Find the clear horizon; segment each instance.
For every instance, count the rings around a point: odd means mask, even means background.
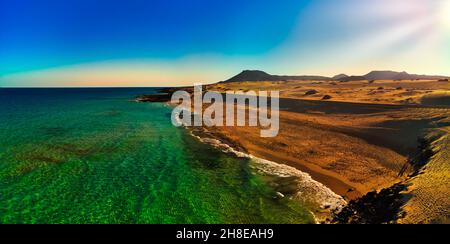
[[[349,75],[363,75],[373,70],[405,71],[411,74],[450,75],[450,0],[382,0],[368,1],[346,0],[341,1],[321,0],[284,1],[282,5],[274,1],[216,1],[196,0],[188,2],[180,1],[102,1],[58,1],[4,0],[0,5],[0,87],[162,87],[191,85],[198,82],[211,83],[227,79],[246,69],[259,70],[278,75],[313,75],[332,76],[342,73]]]
[[[0,88],[76,88],[131,88],[155,88],[178,87],[191,86],[195,85],[194,83],[199,83],[194,81],[193,84],[180,85],[176,85],[172,86],[170,84],[167,86],[125,86],[127,85],[121,86],[106,86],[108,85],[102,86],[56,86],[58,85],[52,86],[0,86]],[[325,77],[332,78],[332,76],[328,76],[315,74],[269,74],[272,75],[276,75],[299,76],[321,76]],[[361,74],[357,74],[339,73],[335,75],[339,75],[344,74],[346,75],[351,76],[363,76],[371,72],[372,71]],[[436,74],[419,74],[411,73],[406,71],[408,74],[417,75],[441,76],[446,76],[448,75]],[[222,80],[204,83],[200,83],[203,85],[213,84],[221,82],[227,79],[223,79]],[[404,71],[388,70],[371,70],[374,71],[387,71],[402,72]],[[240,72],[245,71],[244,69]],[[237,75],[238,73],[234,74]]]

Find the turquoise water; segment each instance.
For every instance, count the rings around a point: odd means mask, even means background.
[[[152,88],[121,89],[0,89],[0,223],[311,223],[312,217],[304,207],[287,199],[278,200],[274,198],[274,192],[264,181],[263,177],[251,171],[249,161],[231,157],[192,138],[185,129],[172,127],[170,120],[171,109],[163,104],[130,102],[136,95],[155,92]]]

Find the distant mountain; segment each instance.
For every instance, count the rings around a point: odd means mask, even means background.
[[[273,81],[275,80],[274,76],[271,75],[263,71],[255,70],[245,70],[243,71],[237,75],[223,82],[234,82],[253,81]]]
[[[363,76],[367,78],[365,79],[372,80],[391,80],[396,79],[396,78],[401,76],[403,77],[407,77],[408,74],[405,72],[399,73],[401,72],[387,71],[371,71],[371,72]]]
[[[406,72],[384,71],[373,71],[363,76],[368,80],[418,80],[416,79],[423,80],[433,80],[446,79],[450,77],[441,76],[429,75],[424,75],[410,74]]]
[[[335,80],[343,82],[353,81],[357,81],[366,80],[368,79],[364,76],[346,76],[348,77],[343,77]]]
[[[345,74],[338,74],[340,75],[336,75],[332,77],[332,79],[337,80],[348,78],[349,76]]]
[[[360,76],[349,76],[345,74],[340,74],[333,77],[303,75],[304,76],[272,75],[260,70],[245,70],[237,75],[223,82],[233,82],[256,81],[276,81],[299,80],[329,81],[340,81],[344,82],[349,81],[370,80],[431,80],[450,79],[450,77],[443,76],[425,75],[410,74],[406,72],[384,71],[372,71],[366,75]]]
[[[306,80],[323,81],[332,81],[333,79],[329,77],[322,76],[308,75],[305,75],[301,76],[276,76],[279,77],[284,79],[282,80]]]
[[[256,81],[273,81],[296,80],[308,80],[325,81],[329,81],[333,80],[332,78],[321,76],[310,76],[308,75],[302,76],[272,75],[267,73],[263,71],[255,70],[245,70],[243,71],[237,75],[223,82],[233,82]]]

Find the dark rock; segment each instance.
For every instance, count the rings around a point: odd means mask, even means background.
[[[306,96],[313,95],[317,94],[319,92],[316,90],[310,90],[306,92],[305,93]]]
[[[146,95],[138,96],[136,99],[137,102],[167,102],[171,100],[171,94],[167,93],[163,94],[158,94]]]
[[[370,192],[358,199],[350,201],[348,205],[342,209],[339,213],[335,214],[334,218],[332,222],[336,223],[353,224],[382,224],[395,222],[401,212],[401,207],[405,198],[401,193],[407,189],[407,186],[403,184],[397,184],[389,188],[384,189],[379,192]]]
[[[326,95],[321,99],[324,100],[328,100],[332,98],[330,95]]]

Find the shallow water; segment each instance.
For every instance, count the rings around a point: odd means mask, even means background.
[[[253,172],[247,159],[236,159],[196,140],[183,129],[173,127],[170,122],[171,109],[163,104],[130,102],[136,95],[155,92],[152,88],[121,89],[0,89],[0,223],[310,223],[314,220],[308,210],[297,202],[286,199],[274,199],[275,192],[264,182],[263,177]]]

